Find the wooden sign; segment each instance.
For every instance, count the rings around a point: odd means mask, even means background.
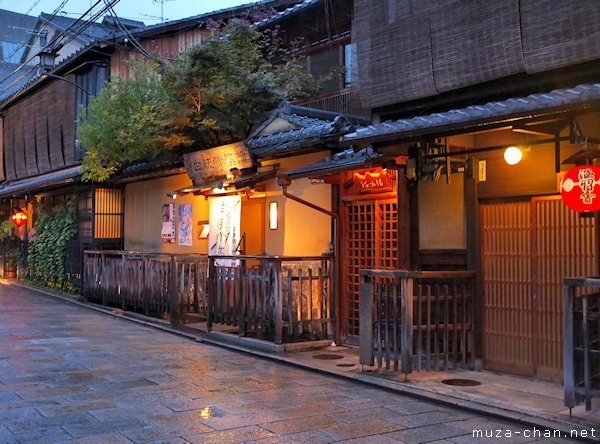
[[[208,181],[226,176],[233,169],[239,169],[250,168],[253,164],[250,152],[243,142],[241,142],[189,153],[183,155],[185,166],[194,186],[200,186]]]
[[[578,212],[594,212],[600,210],[600,167],[592,166],[576,166],[567,172],[561,182],[560,191],[561,189],[561,197],[564,203],[571,209]]]
[[[354,180],[355,184],[358,188],[360,194],[388,192],[392,191],[392,188],[390,180],[386,171],[379,171],[377,172],[367,172],[364,174],[354,173]]]

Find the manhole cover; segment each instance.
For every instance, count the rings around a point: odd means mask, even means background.
[[[327,360],[331,360],[342,359],[343,357],[342,355],[336,354],[319,354],[311,356],[316,359]]]
[[[340,363],[335,366],[342,367],[353,367],[356,365],[352,363]]]
[[[447,379],[442,381],[443,384],[454,386],[459,386],[463,387],[476,386],[481,385],[481,382],[475,380],[465,379]]]

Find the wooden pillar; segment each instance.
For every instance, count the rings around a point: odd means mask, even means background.
[[[477,190],[478,170],[478,162],[476,158],[469,157],[467,167],[467,172],[465,179],[464,195],[466,215],[467,245],[467,266],[469,270],[475,271],[472,305],[473,315],[474,359],[473,365],[476,369],[480,369],[482,365],[483,351],[483,294],[482,281],[483,283],[481,256],[482,252],[481,231],[480,210]]]
[[[411,190],[408,182],[404,175],[403,169],[397,169],[397,209],[398,215],[397,226],[398,248],[396,268],[406,270],[414,269],[415,264],[412,240],[414,211],[411,204],[414,204]]]

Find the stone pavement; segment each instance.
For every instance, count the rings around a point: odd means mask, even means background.
[[[358,382],[313,372],[185,338],[56,300],[21,287],[0,285],[0,443],[128,443],[132,442],[207,443],[257,442],[262,443],[319,443],[340,442],[373,443],[560,442],[569,442],[564,438],[538,438],[541,430],[516,424],[369,386]],[[502,434],[501,438],[473,438],[473,429]]]

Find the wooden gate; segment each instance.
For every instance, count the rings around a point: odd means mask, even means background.
[[[346,301],[345,338],[348,343],[358,345],[359,325],[360,269],[383,269],[387,270],[396,268],[398,246],[397,199],[384,199],[382,200],[359,200],[346,203],[346,226],[344,232],[344,297]]]
[[[488,369],[544,378],[559,381],[562,376],[562,278],[570,276],[594,276],[596,269],[596,242],[594,218],[583,218],[566,207],[557,195],[507,203],[487,203],[482,205],[484,310],[484,366]]]

